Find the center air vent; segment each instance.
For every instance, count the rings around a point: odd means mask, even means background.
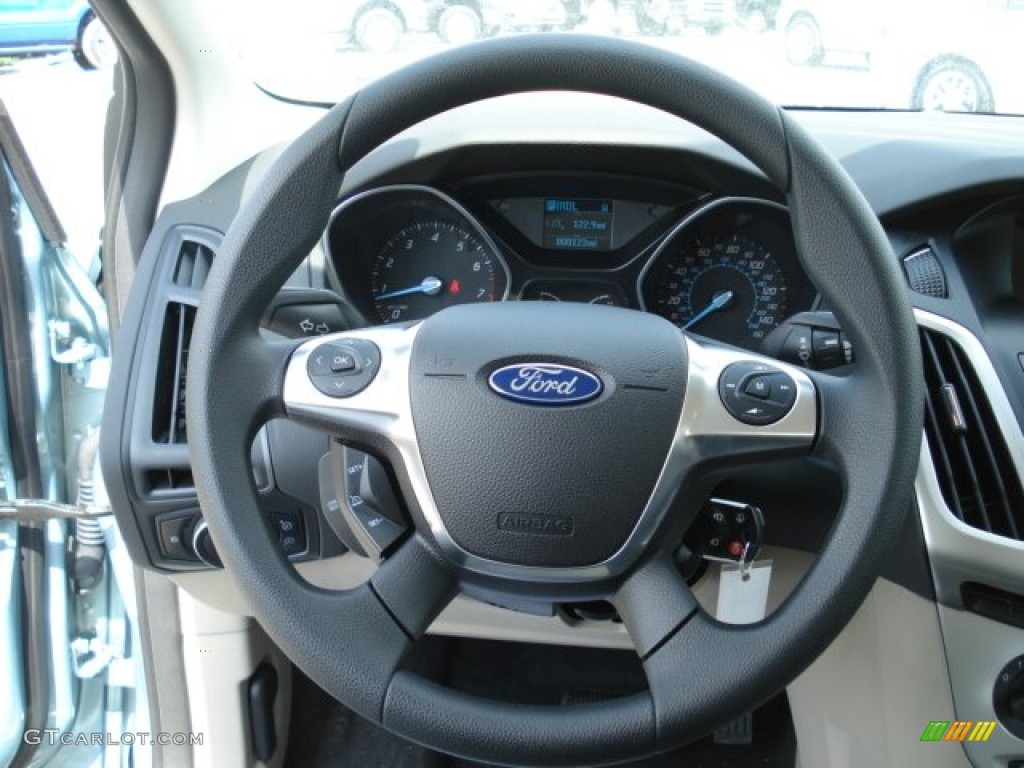
[[[173,282],[177,285],[199,290],[203,288],[214,259],[215,251],[209,246],[194,240],[185,239],[181,243],[177,261],[173,275]]]
[[[197,310],[193,306],[172,302],[167,305],[163,330],[160,341],[159,358],[155,387],[152,435],[154,442],[164,444],[187,443],[185,400],[185,390],[190,340]]]
[[[1024,491],[995,415],[971,363],[961,347],[943,334],[922,328],[921,337],[927,391],[925,430],[943,497],[950,510],[967,525],[1004,537],[1021,541],[1024,530]]]

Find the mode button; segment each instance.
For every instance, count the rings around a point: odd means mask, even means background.
[[[719,396],[726,410],[737,420],[750,426],[766,426],[776,423],[788,414],[796,400],[796,383],[788,374],[774,367],[759,363],[739,362],[727,366],[719,377]]]

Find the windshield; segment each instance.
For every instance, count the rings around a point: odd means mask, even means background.
[[[637,40],[694,58],[729,74],[775,102],[788,106],[1024,113],[1024,91],[1016,77],[1024,61],[1024,0],[652,0],[291,0],[272,14],[250,14],[239,34],[240,48],[255,81],[266,90],[283,98],[335,103],[373,78],[448,47],[490,37],[537,32],[591,33]]]

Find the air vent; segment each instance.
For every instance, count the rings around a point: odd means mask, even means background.
[[[183,240],[179,251],[177,263],[174,271],[173,282],[178,285],[199,290],[203,288],[215,256],[213,248],[194,240]]]
[[[909,254],[903,258],[903,266],[911,289],[920,294],[936,298],[946,298],[948,294],[944,272],[933,250],[929,247],[923,247]]]
[[[186,469],[162,469],[147,471],[145,476],[148,490],[152,492],[184,490],[194,490],[194,479],[191,471]]]
[[[164,325],[160,341],[158,369],[155,389],[152,434],[154,442],[165,444],[185,443],[187,439],[186,428],[185,393],[189,346],[196,313],[196,307],[178,303],[168,303]]]
[[[967,525],[1004,537],[1020,540],[1024,529],[1024,491],[995,415],[967,355],[959,345],[941,333],[922,328],[921,336],[927,392],[925,425],[927,438],[945,502],[952,512]]]

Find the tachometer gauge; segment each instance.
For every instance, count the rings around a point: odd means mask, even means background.
[[[763,339],[793,313],[810,309],[815,293],[800,266],[786,209],[774,203],[744,198],[729,198],[713,201],[691,215],[669,235],[640,275],[639,293],[643,308],[667,319],[682,329],[753,350],[759,349]]]
[[[376,256],[371,271],[371,288],[375,311],[381,322],[391,323],[424,318],[446,307],[466,303],[499,301],[505,298],[507,290],[507,275],[498,255],[476,235],[458,224],[438,219],[417,222],[401,229],[389,238]]]

